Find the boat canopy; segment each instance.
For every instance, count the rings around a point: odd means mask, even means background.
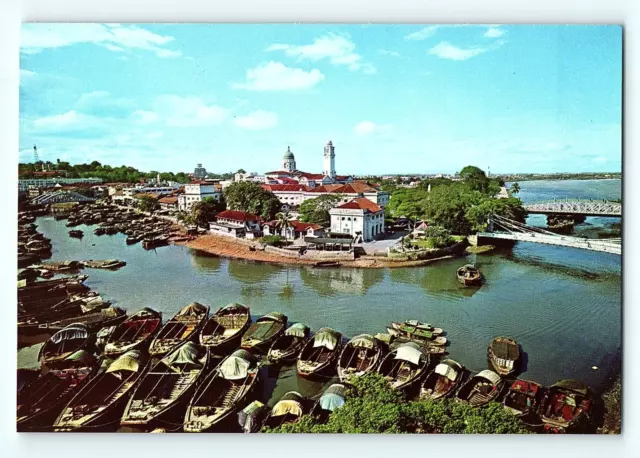
[[[294,391],[290,391],[285,394],[277,404],[273,407],[272,412],[272,416],[279,416],[289,414],[300,416],[303,412],[302,407],[302,403],[304,399],[300,393]]]
[[[585,396],[588,394],[588,387],[582,382],[570,379],[565,379],[567,380],[562,380],[554,384],[552,387],[559,388],[576,392]]]
[[[200,359],[200,351],[194,342],[187,342],[162,359],[162,362],[169,367],[173,367],[179,365],[189,366],[197,368],[202,368],[204,364]]]
[[[84,364],[90,364],[94,362],[96,357],[87,351],[83,350],[78,350],[66,358],[66,361],[70,361],[75,363]]]
[[[392,338],[392,337],[390,334],[386,333],[377,333],[375,336],[376,339],[384,343],[388,344],[391,342]]]
[[[238,303],[232,302],[221,308],[220,311],[233,311],[237,310],[240,311],[245,310],[248,308],[247,307],[243,305]]]
[[[290,336],[299,337],[303,338],[307,336],[309,332],[309,328],[303,324],[301,323],[295,323],[295,324],[291,326],[285,331],[285,335]]]
[[[79,323],[75,323],[67,326],[61,330],[57,332],[51,337],[51,341],[56,344],[64,340],[87,338],[89,334],[87,327],[83,324]]]
[[[420,360],[423,355],[423,353],[418,345],[412,342],[408,342],[398,347],[395,358],[401,360],[409,362],[415,365],[420,365]]]
[[[436,374],[438,374],[452,381],[455,381],[458,372],[448,365],[440,363],[436,366],[435,370]]]
[[[324,392],[319,401],[320,405],[323,410],[328,410],[332,412],[336,409],[341,407],[345,402],[345,397],[346,389],[344,385],[340,384],[333,384]]]
[[[514,361],[518,359],[520,355],[520,350],[518,344],[514,340],[507,338],[502,337],[498,337],[493,339],[490,345],[491,350],[495,357],[501,359]]]
[[[375,345],[374,337],[368,334],[362,334],[357,336],[356,336],[350,340],[349,344],[353,346],[353,347],[373,349]]]
[[[208,308],[205,306],[196,302],[194,302],[184,307],[176,316],[197,316],[206,313]]]
[[[340,336],[338,332],[330,328],[322,328],[315,334],[314,339],[313,347],[315,348],[323,346],[329,350],[334,350],[338,342]]]
[[[121,371],[138,372],[139,369],[141,369],[141,356],[140,351],[136,350],[130,350],[118,358],[107,368],[106,373],[112,373],[117,371]]]
[[[279,322],[286,323],[287,319],[287,318],[284,314],[277,312],[272,312],[270,313],[265,315],[257,320],[258,321],[275,321]]]
[[[241,427],[246,431],[253,431],[255,427],[260,426],[260,418],[262,417],[262,413],[266,411],[266,406],[262,402],[258,401],[253,401],[238,414],[238,420]]]
[[[143,317],[154,318],[159,316],[159,312],[156,311],[148,307],[144,307],[144,308],[133,315],[131,316],[134,317]]]
[[[238,380],[247,377],[250,366],[252,361],[256,359],[248,352],[244,350],[238,350],[222,362],[219,368],[219,372],[226,380]]]
[[[489,370],[483,370],[476,375],[476,377],[481,377],[486,379],[493,383],[494,385],[498,385],[500,383],[501,379],[499,375],[493,371]]]

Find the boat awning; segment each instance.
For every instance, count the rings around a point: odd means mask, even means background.
[[[555,388],[561,388],[567,390],[573,391],[586,396],[588,393],[588,387],[581,382],[575,380],[567,379],[558,382],[552,386]]]
[[[495,385],[499,384],[501,380],[500,376],[496,373],[494,371],[488,370],[484,370],[479,373],[475,376],[484,378],[490,381]]]
[[[349,344],[354,347],[371,349],[375,347],[375,342],[373,336],[366,334],[363,334],[356,336],[350,340]]]
[[[289,414],[297,416],[301,416],[303,413],[302,407],[300,403],[296,401],[292,400],[281,400],[273,407],[272,412],[272,416],[281,416]]]
[[[220,374],[227,380],[237,380],[245,378],[247,376],[250,365],[250,362],[238,356],[231,355],[222,362],[219,369]]]
[[[322,409],[327,410],[332,412],[337,409],[343,406],[345,399],[341,396],[337,394],[333,393],[326,393],[321,396],[320,401],[320,405]]]
[[[309,330],[309,328],[303,324],[301,323],[296,323],[290,327],[285,331],[285,335],[304,338],[308,334]]]
[[[200,360],[200,352],[197,346],[192,342],[187,342],[179,347],[174,351],[161,360],[162,362],[169,367],[173,367],[177,365],[192,366],[196,368],[203,368],[203,361]]]
[[[132,350],[125,353],[114,361],[111,365],[107,368],[106,373],[112,373],[118,371],[122,371],[137,372],[141,368],[140,361],[141,356],[139,350]]]
[[[436,374],[438,374],[452,381],[454,381],[455,380],[457,376],[457,372],[451,367],[445,364],[438,364],[435,369]]]
[[[206,313],[207,307],[201,304],[194,302],[184,307],[176,316],[197,316]]]
[[[416,365],[420,365],[420,360],[423,354],[417,345],[410,342],[399,346],[396,352],[395,359],[406,361]]]
[[[78,339],[83,338],[87,338],[89,334],[86,326],[80,323],[76,323],[67,326],[63,329],[57,332],[51,337],[51,341],[56,344],[64,340]]]
[[[271,312],[258,319],[257,322],[264,321],[274,321],[279,322],[286,323],[287,319],[287,318],[284,314],[277,312]]]
[[[335,331],[329,328],[321,328],[318,332],[314,337],[313,348],[321,347],[321,346],[326,348],[329,350],[334,350],[338,342],[339,334]]]

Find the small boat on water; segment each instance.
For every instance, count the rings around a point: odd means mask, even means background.
[[[443,328],[434,327],[433,325],[415,320],[407,320],[403,323],[395,322],[392,323],[392,328],[396,330],[401,331],[401,333],[409,335],[418,331],[425,331],[429,332],[433,336],[441,336],[444,332]]]
[[[109,338],[105,346],[104,355],[112,358],[132,349],[140,349],[147,346],[160,328],[162,323],[162,317],[161,313],[146,307],[130,316],[126,320],[119,324]]]
[[[78,323],[73,323],[52,335],[43,346],[40,350],[39,359],[43,367],[51,368],[55,367],[66,360],[70,356],[74,353],[80,350],[86,350],[91,352],[95,338],[90,334],[88,329],[85,325]]]
[[[374,371],[382,358],[383,348],[379,341],[369,334],[361,334],[351,339],[344,347],[338,360],[338,374],[339,378],[342,383],[348,383],[353,379]]]
[[[346,398],[346,387],[342,384],[333,384],[328,388],[326,389],[311,409],[310,414],[315,417],[315,421],[319,423],[325,423],[328,419],[329,415],[344,405]]]
[[[289,391],[274,405],[264,423],[263,428],[273,428],[287,424],[292,424],[297,423],[306,412],[306,401],[300,393],[293,391]]]
[[[141,241],[143,237],[134,235],[129,235],[126,239],[125,241],[127,245],[130,245],[135,244]]]
[[[248,403],[248,396],[257,384],[260,365],[256,357],[246,350],[239,349],[220,363],[206,378],[194,394],[187,409],[184,419],[184,431],[189,432],[202,432],[210,430],[235,414]]]
[[[34,267],[48,270],[59,273],[70,272],[77,271],[82,268],[82,264],[78,261],[68,260],[69,261],[53,262],[39,265]]]
[[[336,261],[320,261],[313,264],[313,267],[318,268],[329,268],[340,267],[340,262]]]
[[[121,425],[128,425],[157,426],[172,418],[172,414],[177,414],[189,400],[195,389],[204,377],[209,363],[210,353],[207,349],[192,342],[187,342],[174,350],[162,359],[145,374],[137,385],[124,411],[121,421]]]
[[[81,265],[88,268],[105,269],[117,269],[126,265],[125,261],[114,259],[107,260],[99,260],[101,261],[90,260],[82,261]]]
[[[143,351],[131,350],[120,356],[104,370],[82,387],[61,412],[54,424],[54,431],[93,431],[97,428],[104,430],[119,425],[123,411],[135,386],[148,367],[148,359]]]
[[[459,282],[465,286],[481,286],[482,280],[482,276],[479,270],[474,266],[470,264],[461,267],[457,270],[456,275]]]
[[[504,407],[511,412],[519,417],[525,417],[531,414],[536,414],[540,404],[541,396],[543,392],[541,385],[535,382],[520,379],[516,379],[510,386],[503,400]]]
[[[456,396],[460,401],[469,403],[472,407],[479,407],[487,405],[491,401],[496,401],[505,383],[496,372],[489,370],[484,370],[469,379],[459,390]]]
[[[168,236],[158,236],[156,237],[150,237],[143,239],[142,243],[143,249],[151,249],[163,246],[168,245]]]
[[[425,373],[430,362],[430,357],[426,349],[414,342],[405,342],[394,348],[385,356],[377,370],[390,384],[392,388],[400,390],[408,387],[419,380]]]
[[[50,431],[55,420],[66,404],[95,373],[98,367],[98,362],[93,354],[84,350],[79,350],[68,357],[65,361],[65,367],[61,369],[53,369],[33,380],[27,384],[18,392],[16,418],[18,431]]]
[[[149,355],[153,358],[159,358],[186,341],[192,340],[197,336],[199,331],[205,323],[207,319],[209,311],[209,307],[195,302],[184,307],[162,327],[149,346]]]
[[[519,361],[521,356],[519,344],[513,339],[506,337],[495,337],[490,343],[488,347],[488,359],[495,371],[502,376],[506,376],[512,374],[516,369],[516,365]]]
[[[286,315],[278,312],[272,312],[256,320],[247,330],[242,337],[241,342],[241,348],[256,352],[266,353],[274,341],[282,335],[287,324],[288,319]]]
[[[243,334],[251,324],[250,309],[242,304],[235,303],[231,303],[219,309],[206,321],[199,334],[199,340],[200,344],[209,348],[213,354],[221,354],[224,347],[237,347]]]
[[[581,382],[569,379],[560,381],[550,387],[541,405],[541,418],[545,425],[545,430],[552,432],[563,432],[588,420],[592,405],[591,394],[589,388]]]
[[[253,433],[259,431],[270,412],[268,406],[259,401],[253,401],[238,413],[238,423],[239,425],[245,433]]]
[[[297,363],[297,371],[299,375],[304,377],[321,375],[334,366],[340,354],[342,334],[330,328],[326,327],[320,329],[305,345],[298,356]]]
[[[68,231],[69,236],[75,238],[81,238],[85,235],[84,234],[82,230],[72,230]]]
[[[420,393],[420,399],[426,399],[435,400],[452,396],[460,385],[464,374],[464,369],[462,365],[452,359],[447,359],[438,364],[427,376],[421,386]]]
[[[393,324],[392,327],[387,327],[387,333],[394,337],[411,341],[415,341],[422,345],[441,347],[447,345],[447,339],[442,336],[435,336],[432,332],[425,329],[420,329],[415,327],[403,325],[398,328],[393,327]]]
[[[268,352],[267,358],[270,363],[276,364],[284,362],[291,362],[295,361],[299,353],[309,338],[310,330],[308,327],[301,323],[295,323],[286,330],[282,336],[275,340]]]

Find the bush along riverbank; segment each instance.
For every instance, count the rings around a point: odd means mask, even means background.
[[[525,434],[529,432],[518,419],[507,411],[500,403],[490,403],[486,408],[476,408],[448,399],[435,402],[426,400],[412,401],[408,400],[403,393],[392,389],[383,377],[377,374],[369,374],[355,380],[352,387],[348,390],[345,404],[331,413],[325,423],[319,423],[319,419],[310,415],[303,416],[300,421],[294,424],[286,424],[266,431],[272,433],[372,433],[433,433],[456,434]]]
[[[603,422],[602,426],[598,428],[597,432],[600,434],[621,434],[622,395],[622,391],[621,378],[619,377],[614,383],[612,387],[608,390],[602,396],[604,411]]]

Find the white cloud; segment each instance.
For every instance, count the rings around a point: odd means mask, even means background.
[[[364,136],[370,135],[376,133],[385,133],[390,131],[392,126],[389,124],[378,124],[371,121],[366,120],[359,123],[354,127],[354,131],[357,135]]]
[[[128,49],[140,49],[153,52],[160,57],[177,57],[181,55],[181,51],[172,51],[162,47],[175,39],[171,36],[165,36],[157,34],[140,27],[131,25],[86,23],[67,24],[61,23],[32,23],[23,25],[21,39],[21,52],[28,54],[33,54],[41,52],[46,49],[58,48],[83,43],[91,43],[102,46],[107,49],[114,52],[122,52]]]
[[[407,35],[405,37],[406,40],[417,41],[424,40],[434,35],[441,26],[435,25],[427,26],[420,30]]]
[[[57,128],[64,128],[77,125],[81,121],[82,115],[77,113],[75,110],[71,110],[62,114],[43,117],[36,119],[33,123],[35,127],[42,128],[46,128],[50,127]]]
[[[300,60],[305,60],[318,61],[324,59],[328,59],[334,65],[341,66],[345,66],[352,71],[363,71],[364,73],[371,74],[376,72],[375,68],[372,64],[365,61],[362,56],[355,52],[355,45],[348,35],[331,34],[316,38],[312,44],[306,45],[273,44],[267,48],[267,51],[284,51],[287,56],[296,57]]]
[[[192,127],[218,125],[228,118],[229,114],[229,110],[223,107],[216,105],[208,105],[203,100],[198,97],[185,97],[174,95],[164,95],[156,98],[154,105],[157,116],[169,126],[176,127]],[[146,116],[150,119],[148,113]]]
[[[313,69],[309,71],[298,68],[291,68],[279,62],[270,61],[248,70],[246,74],[246,82],[233,84],[234,88],[258,91],[278,91],[299,90],[313,87],[324,79],[324,75],[317,69]]]
[[[144,110],[136,110],[132,115],[133,120],[141,124],[150,124],[155,122],[158,120],[158,116],[155,112]]]
[[[468,47],[466,48],[458,47],[446,41],[443,41],[428,50],[429,54],[445,59],[463,61],[498,48],[504,44],[504,41],[498,41],[493,45],[484,47],[480,46]]]
[[[278,124],[278,117],[277,113],[261,110],[252,112],[245,116],[238,117],[234,119],[234,124],[239,127],[252,130],[259,130],[268,129],[274,127]]]
[[[503,36],[506,32],[506,31],[498,27],[491,26],[485,33],[484,36],[488,38],[498,38]]]
[[[384,55],[395,57],[401,57],[401,55],[399,52],[391,50],[383,49],[379,49],[378,52],[379,54]]]

